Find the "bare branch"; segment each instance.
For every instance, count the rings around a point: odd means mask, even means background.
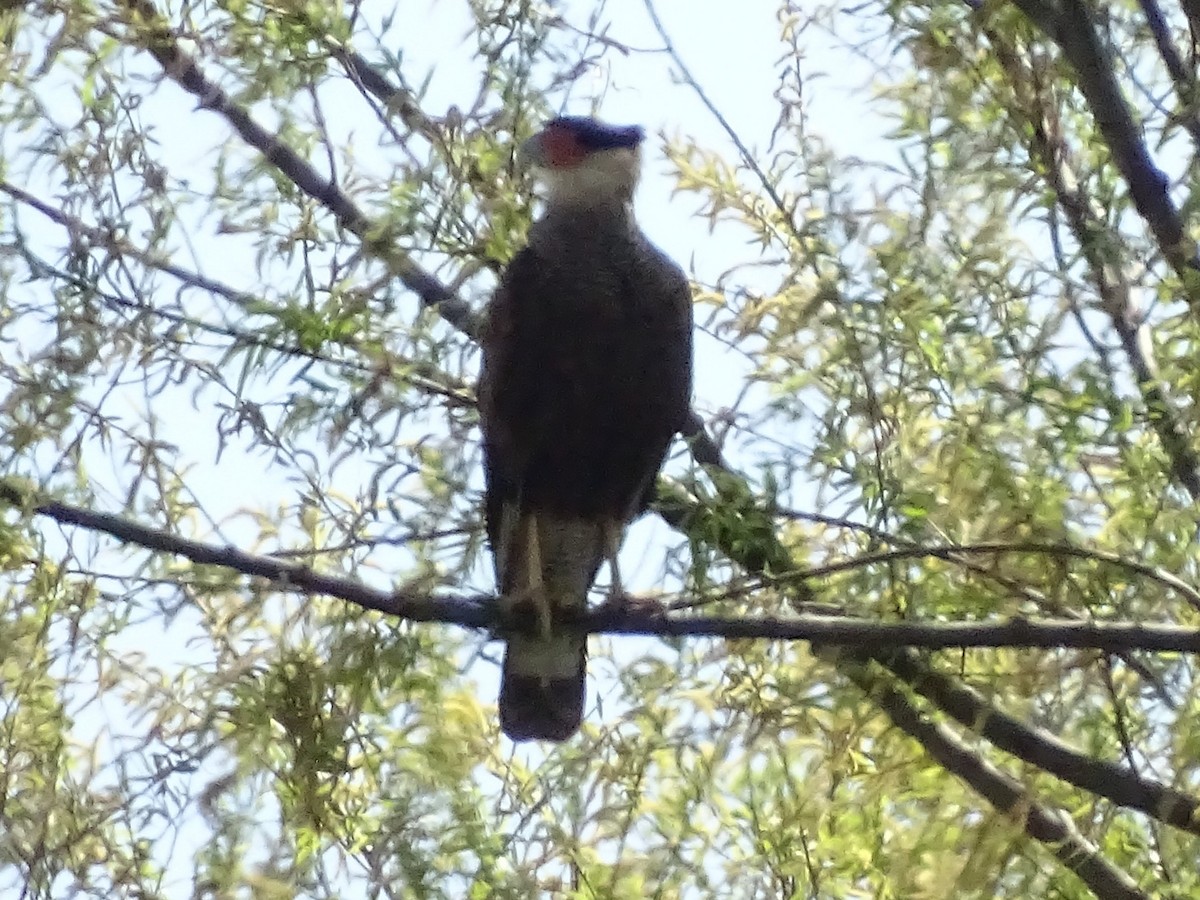
[[[219,547],[191,540],[137,524],[113,515],[96,512],[56,501],[38,501],[11,480],[0,481],[0,501],[35,512],[59,522],[107,534],[123,542],[184,557],[196,564],[223,566],[246,575],[264,578],[281,588],[345,599],[366,609],[419,621],[445,621],[471,627],[488,627],[496,617],[478,598],[436,599],[425,594],[401,590],[391,593],[374,589],[350,580],[319,574],[304,566],[278,559],[245,553],[233,547]]]

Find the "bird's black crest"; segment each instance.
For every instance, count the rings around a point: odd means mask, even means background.
[[[575,134],[581,145],[591,151],[596,151],[621,148],[635,148],[644,140],[644,130],[639,125],[621,126],[609,125],[588,117],[578,116],[561,116],[548,123],[547,128],[568,128]]]

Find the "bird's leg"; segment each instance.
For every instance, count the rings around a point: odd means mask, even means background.
[[[604,605],[606,609],[621,609],[625,604],[628,598],[624,590],[618,559],[622,538],[623,527],[621,523],[613,520],[607,520],[601,525],[602,537],[606,556],[610,569],[611,582],[607,599]]]
[[[526,526],[525,545],[526,583],[525,594],[532,601],[540,635],[545,638],[549,638],[552,632],[552,614],[545,590],[537,517],[534,513],[529,513],[525,519]]]
[[[607,599],[601,608],[602,611],[619,614],[650,615],[662,615],[666,610],[658,599],[650,597],[636,597],[625,592],[618,561],[618,557],[623,537],[624,525],[618,520],[608,520],[602,527],[602,534],[606,558],[610,566],[611,582]]]

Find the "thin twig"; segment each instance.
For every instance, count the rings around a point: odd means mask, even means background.
[[[225,299],[244,309],[260,299],[216,280],[173,264],[163,256],[147,252],[108,230],[89,225],[7,181],[0,181],[0,191],[43,215],[64,228],[73,241],[88,243],[102,248],[115,256],[134,259],[149,268],[163,272],[190,286]]]
[[[1088,560],[1117,566],[1156,582],[1178,593],[1193,607],[1200,611],[1200,591],[1178,577],[1162,569],[1122,557],[1114,553],[1086,548],[1063,542],[983,542],[974,544],[918,545],[873,553],[805,570],[802,576],[807,579],[815,579],[839,572],[860,568],[867,565],[912,558],[938,558],[957,562],[959,557],[972,554],[999,555],[1013,553],[1027,553],[1053,557],[1066,557]],[[781,576],[777,581],[790,576]]]

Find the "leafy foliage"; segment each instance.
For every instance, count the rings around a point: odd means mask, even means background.
[[[0,545],[0,889],[33,897],[643,896],[960,897],[1195,896],[1200,889],[1199,827],[1083,787],[1044,753],[1055,736],[1079,763],[1112,763],[1120,787],[1143,778],[1194,800],[1200,763],[1194,656],[1012,648],[897,655],[775,641],[593,638],[592,710],[582,736],[563,746],[515,749],[500,739],[492,706],[495,661],[486,641],[444,625],[414,624],[48,522],[10,484],[186,537],[297,561],[319,573],[417,593],[490,590],[479,512],[472,319],[526,231],[532,206],[512,163],[512,147],[551,112],[622,101],[621,77],[595,92],[588,74],[638,64],[717,126],[704,137],[675,109],[646,193],[675,193],[674,222],[693,209],[700,382],[696,402],[734,472],[674,459],[660,491],[660,526],[638,525],[625,551],[676,614],[783,615],[814,611],[897,621],[989,621],[1020,617],[1196,624],[1197,613],[1159,572],[1196,585],[1197,284],[1193,158],[1200,143],[1191,6],[1160,12],[1154,3],[875,3],[849,10],[782,2],[771,24],[776,83],[765,126],[736,129],[700,82],[725,76],[720,59],[688,70],[669,31],[598,2],[554,7],[497,0],[373,9],[367,4],[38,0],[0,13]],[[471,307],[436,304],[410,290],[431,272]],[[1024,751],[999,750],[995,712],[1017,717]],[[864,122],[831,127],[821,112],[841,102]],[[962,687],[971,716],[953,713],[945,684]]]

